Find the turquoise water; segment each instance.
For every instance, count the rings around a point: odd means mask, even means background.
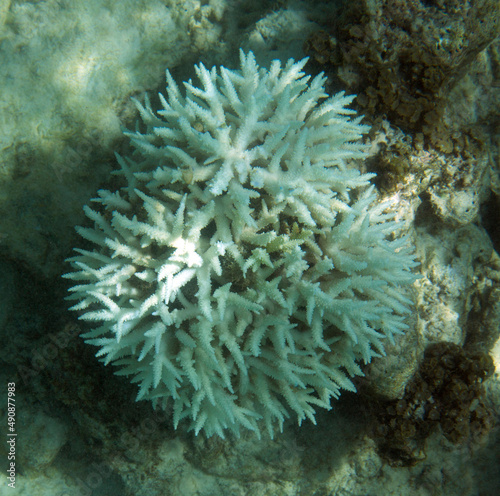
[[[0,495],[325,495],[495,495],[500,485],[498,422],[500,408],[499,365],[499,259],[498,206],[500,191],[498,148],[498,3],[485,1],[478,6],[453,2],[371,2],[285,1],[281,2],[148,0],[136,1],[0,1],[0,316],[1,436]],[[295,414],[284,421],[283,431],[270,439],[245,430],[239,438],[196,435],[181,421],[175,430],[173,413],[136,399],[138,387],[95,358],[96,349],[79,336],[93,327],[68,310],[68,282],[59,276],[72,270],[66,261],[74,247],[93,249],[91,242],[84,246],[73,227],[85,224],[84,204],[98,209],[97,190],[122,188],[115,153],[128,157],[134,151],[123,131],[135,129],[138,113],[131,97],[143,102],[147,92],[153,109],[161,107],[157,92],[164,92],[166,68],[184,92],[182,81],[195,80],[194,64],[238,68],[240,48],[253,51],[258,63],[268,68],[273,60],[310,58],[303,71],[314,76],[324,71],[326,93],[358,94],[352,105],[371,129],[365,136],[366,159],[348,161],[346,169],[378,174],[373,180],[380,201],[390,199],[416,251],[418,279],[407,297],[412,300],[404,334],[384,343],[387,356],[359,363],[364,376],[351,378],[357,392],[344,391],[329,411],[318,407],[314,424],[306,418],[299,427]],[[288,217],[278,228],[291,237],[302,221]],[[306,337],[310,332],[305,316],[291,322]],[[332,323],[327,332],[336,337],[340,330]],[[231,282],[243,291],[245,286],[239,279]],[[369,295],[358,293],[361,302]]]

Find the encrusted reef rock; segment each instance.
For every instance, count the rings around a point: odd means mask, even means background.
[[[330,33],[321,32],[312,36],[305,47],[321,63],[335,63],[338,67],[337,75],[350,90],[359,94],[358,102],[365,112],[375,117],[386,115],[394,125],[417,132],[421,132],[429,142],[446,152],[453,149],[453,133],[458,130],[455,122],[445,119],[445,108],[450,91],[467,71],[479,53],[487,47],[500,33],[499,20],[500,7],[495,0],[488,0],[466,3],[459,1],[428,2],[420,1],[354,0],[342,11],[339,19],[330,19],[333,26]]]
[[[494,371],[493,361],[488,353],[465,350],[455,344],[442,342],[431,344],[426,348],[424,358],[414,379],[408,384],[404,395],[401,399],[385,403],[379,417],[379,424],[375,436],[378,440],[382,454],[395,463],[414,464],[422,458],[422,449],[426,439],[437,426],[444,436],[454,444],[458,444],[475,440],[487,434],[494,424],[494,413],[485,402],[485,395],[483,383]]]

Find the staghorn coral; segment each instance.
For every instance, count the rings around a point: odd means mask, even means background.
[[[367,129],[347,106],[354,98],[340,93],[328,99],[324,89],[325,78],[320,75],[312,79],[301,71],[307,61],[288,61],[284,67],[275,59],[268,70],[258,67],[252,53],[240,53],[240,70],[195,67],[201,86],[185,83],[185,97],[167,71],[167,95],[160,95],[162,109],[155,115],[149,103],[137,105],[147,130],[127,133],[136,151],[132,158],[118,157],[122,187],[117,191],[99,190],[96,209],[84,208],[94,226],[76,228],[94,249],[76,249],[78,255],[70,259],[74,271],[64,276],[75,282],[70,299],[78,301],[72,308],[96,326],[84,336],[88,342],[100,348],[97,355],[139,384],[138,399],[149,399],[165,408],[173,408],[174,426],[185,421],[194,432],[223,436],[226,428],[238,436],[243,427],[259,434],[262,427],[272,437],[293,411],[300,423],[305,417],[314,422],[316,407],[330,408],[331,399],[338,397],[341,389],[354,390],[350,377],[363,374],[358,363],[383,353],[383,342],[404,331],[409,301],[401,288],[413,282],[414,254],[389,202],[378,202],[369,175],[347,166],[348,160],[365,157],[365,146],[360,139]]]

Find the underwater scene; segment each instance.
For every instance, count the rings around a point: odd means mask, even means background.
[[[0,0],[0,496],[497,496],[500,491],[500,3],[496,0]]]

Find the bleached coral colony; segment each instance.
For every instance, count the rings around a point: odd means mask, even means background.
[[[383,353],[383,340],[404,331],[409,302],[401,289],[416,279],[410,270],[416,265],[411,247],[386,203],[377,202],[371,176],[347,166],[347,160],[364,157],[366,149],[360,138],[368,130],[347,106],[354,98],[340,93],[327,99],[322,74],[312,79],[301,71],[307,60],[271,63],[269,70],[258,67],[253,54],[240,52],[240,70],[195,68],[201,87],[185,82],[185,97],[167,71],[167,95],[160,97],[163,108],[155,115],[148,100],[138,107],[146,130],[127,133],[136,151],[132,158],[118,157],[123,188],[116,191],[99,190],[96,209],[84,208],[94,227],[76,228],[94,249],[76,249],[78,255],[70,259],[74,271],[65,276],[75,282],[71,296],[82,319],[95,323],[95,328],[84,335],[87,342],[99,347],[98,356],[140,385],[138,397],[172,409],[174,425],[185,422],[197,433],[223,436],[228,429],[238,436],[243,428],[260,433],[264,427],[271,437],[291,414],[314,421],[316,407],[330,408],[331,397],[337,398],[341,389],[354,390],[350,377],[362,374],[358,363]]]

